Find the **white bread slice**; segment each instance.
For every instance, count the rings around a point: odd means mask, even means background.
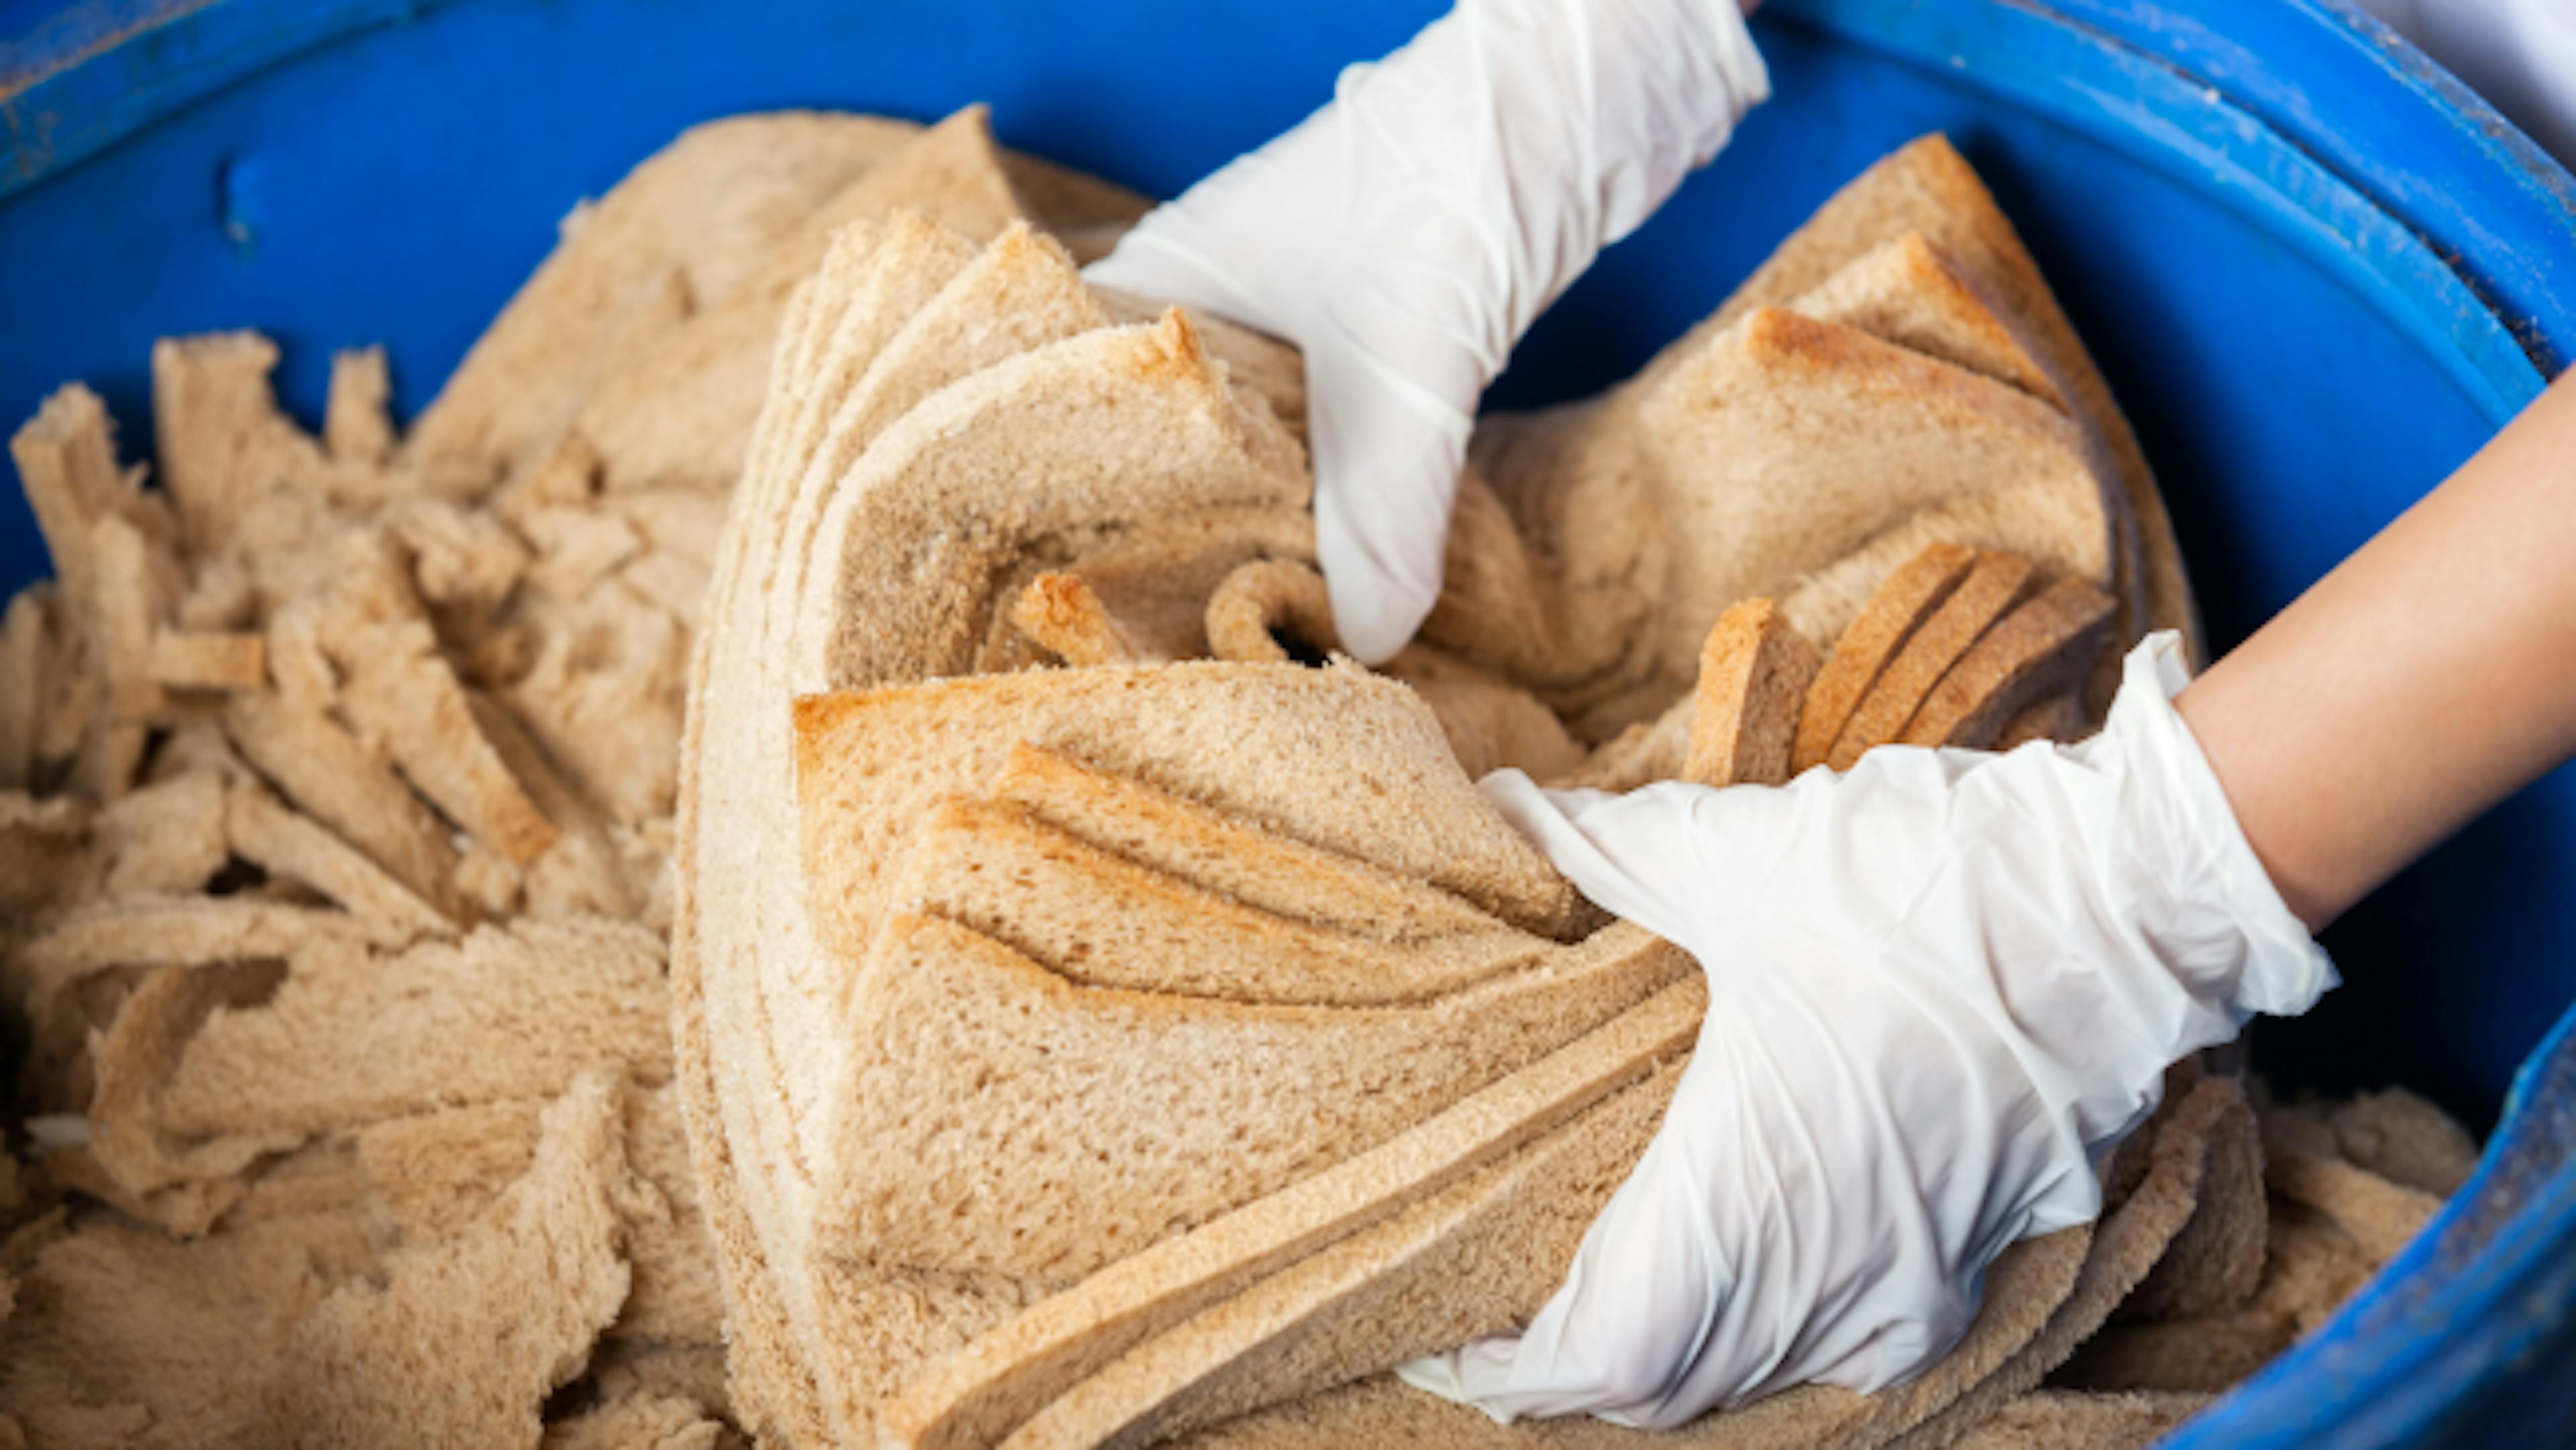
[[[337,723],[268,692],[240,692],[229,697],[224,716],[227,733],[243,757],[287,797],[358,848],[396,880],[453,920],[466,921],[471,914],[453,884],[458,857],[447,830],[395,775]]]

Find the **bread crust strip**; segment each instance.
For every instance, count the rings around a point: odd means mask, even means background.
[[[1011,621],[1026,637],[1074,666],[1162,662],[1162,656],[1137,642],[1104,605],[1091,585],[1078,574],[1048,571],[1031,580],[1011,605]]]
[[[1901,739],[1933,690],[1980,638],[2019,602],[2035,571],[2028,561],[2014,555],[1981,550],[1970,569],[1949,596],[1909,638],[1866,693],[1837,738],[1826,762],[1836,771],[1848,770],[1870,747]]]
[[[2008,720],[2032,701],[2081,686],[2102,643],[2116,608],[2111,596],[2083,581],[2069,578],[2026,603],[1979,640],[1940,681],[1902,731],[1904,744],[1982,748],[1994,742]]]
[[[1786,783],[1791,773],[1793,737],[1800,724],[1802,704],[1820,667],[1819,651],[1789,623],[1773,600],[1760,597],[1738,603],[1723,614],[1704,643],[1698,673],[1697,702],[1683,778],[1710,786]]]
[[[1827,762],[1850,717],[1890,663],[1967,576],[1977,557],[1967,546],[1946,543],[1931,546],[1889,574],[1835,644],[1810,687],[1797,726],[1790,767],[1793,775]]]

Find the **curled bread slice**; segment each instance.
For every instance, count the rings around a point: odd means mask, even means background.
[[[1958,661],[1926,697],[1899,736],[1906,744],[1981,747],[1991,745],[2007,720],[2032,701],[2078,688],[2092,669],[2116,607],[2109,596],[2080,580],[2064,580],[2027,602],[1985,634]]]
[[[1847,770],[1871,746],[1907,738],[1908,727],[1957,663],[2020,601],[2035,571],[2028,560],[2010,554],[1983,552],[1943,603],[1911,635],[1850,714],[1827,760],[1835,770]]]
[[[1827,762],[1851,717],[1889,665],[1971,571],[1977,552],[1958,544],[1939,544],[1927,549],[1889,574],[1836,642],[1811,685],[1799,718],[1791,765],[1792,774]]]
[[[1244,564],[1229,574],[1207,600],[1205,629],[1211,650],[1218,658],[1247,662],[1288,663],[1293,657],[1283,635],[1316,657],[1341,647],[1324,581],[1313,566],[1296,560],[1262,560]]]
[[[1793,738],[1803,700],[1818,669],[1818,653],[1768,599],[1753,599],[1730,608],[1709,633],[1702,654],[1684,778],[1711,786],[1784,783],[1790,776]]]

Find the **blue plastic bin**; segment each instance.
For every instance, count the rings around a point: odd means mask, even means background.
[[[2576,183],[2426,60],[2337,0],[1772,0],[1758,24],[1778,92],[1726,154],[1540,323],[1494,401],[1527,405],[1607,385],[1706,312],[1814,205],[1876,157],[1924,130],[1946,129],[1993,185],[2098,357],[2158,468],[2219,647],[2239,638],[2461,461],[2576,353]],[[0,0],[0,126],[0,419],[14,424],[61,380],[92,380],[140,443],[148,438],[147,349],[157,334],[255,325],[282,339],[288,405],[316,416],[331,347],[388,343],[400,409],[417,409],[551,242],[555,220],[690,122],[741,110],[819,104],[929,117],[983,98],[1005,141],[1167,195],[1322,101],[1338,66],[1395,45],[1438,9],[1428,1],[1228,5],[1202,0],[902,0],[94,0],[54,15],[45,0]],[[2330,1089],[2406,1082],[2498,1132],[2481,1172],[2426,1235],[2327,1329],[2175,1435],[2177,1446],[2576,1444],[2576,809],[2576,776],[2562,771],[2446,846],[2328,934],[2348,984],[2307,1020],[2263,1029],[2257,1059],[2277,1077]],[[35,533],[13,491],[0,507],[0,585],[42,569]]]

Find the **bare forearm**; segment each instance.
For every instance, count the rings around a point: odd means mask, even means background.
[[[2291,908],[2317,929],[2403,866],[2506,795],[2576,753],[2576,372],[2571,372],[2459,471],[2188,688],[2176,703],[2206,752],[2256,852]]]

